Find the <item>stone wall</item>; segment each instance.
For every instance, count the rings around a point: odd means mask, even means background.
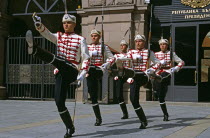
[[[147,21],[148,17],[147,10],[147,5],[145,5],[143,0],[90,0],[84,0],[82,1],[83,9],[78,10],[78,15],[79,13],[82,17],[82,35],[86,37],[87,37],[87,42],[91,43],[90,38],[90,32],[94,27],[94,22],[96,17],[99,17],[98,22],[97,26],[96,24],[96,29],[101,30],[101,25],[102,19],[101,21],[102,9],[102,4],[104,4],[103,8],[104,12],[104,29],[105,43],[112,47],[113,48],[119,51],[120,50],[119,45],[120,42],[124,35],[126,31],[130,26],[131,28],[131,40],[133,40],[136,33],[138,32],[147,36],[147,26],[148,28]],[[127,34],[125,38],[128,42],[129,40],[129,35]],[[134,43],[135,42],[131,41],[132,43],[131,48],[134,48]]]

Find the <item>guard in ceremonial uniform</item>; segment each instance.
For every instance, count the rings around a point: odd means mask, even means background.
[[[117,76],[114,77],[114,79],[116,83],[116,93],[118,102],[120,105],[121,109],[123,113],[123,117],[122,115],[121,119],[128,119],[128,113],[127,109],[126,104],[124,101],[123,90],[123,86],[125,82],[126,82],[128,78],[122,74],[124,73],[123,70],[125,68],[130,68],[130,61],[128,60],[126,61],[118,61],[120,62],[115,64],[117,64],[118,73]],[[120,43],[121,53],[117,54],[114,55],[115,58],[123,57],[126,56],[128,47],[128,43],[124,40],[123,39]],[[123,71],[120,71],[121,70]]]
[[[28,44],[28,53],[41,60],[56,67],[54,71],[55,76],[56,80],[55,89],[55,100],[60,116],[66,127],[66,133],[63,138],[67,138],[71,137],[75,130],[70,114],[65,104],[66,97],[67,91],[71,83],[77,80],[82,81],[89,68],[90,59],[86,42],[85,38],[74,33],[74,29],[76,25],[76,17],[69,14],[65,14],[62,20],[65,33],[59,32],[55,33],[51,33],[41,22],[41,18],[36,15],[32,16],[35,24],[35,27],[40,34],[47,39],[57,45],[57,56],[39,47],[33,43],[33,39],[32,32],[28,31],[26,34],[26,40]],[[79,61],[82,56],[83,60],[82,63],[81,72],[78,76],[79,71],[78,64],[79,66]]]
[[[160,69],[156,72],[156,75],[161,77],[156,78],[152,78],[151,81],[153,84],[153,90],[157,92],[158,97],[160,104],[160,106],[163,112],[164,116],[163,121],[168,121],[169,115],[167,111],[167,109],[165,101],[166,94],[168,89],[168,85],[170,84],[171,74],[175,72],[178,72],[184,65],[184,61],[177,56],[174,51],[173,53],[168,50],[168,46],[169,44],[167,39],[160,39],[159,42],[160,47],[161,51],[155,53],[155,56],[160,60],[161,64],[162,64]],[[172,62],[176,62],[178,64],[174,67],[172,67]],[[159,79],[160,78],[162,79]]]
[[[147,121],[146,117],[142,108],[140,105],[139,100],[139,93],[140,87],[148,83],[149,77],[149,76],[154,74],[157,69],[159,69],[160,65],[161,65],[160,62],[155,56],[154,52],[151,51],[147,49],[145,49],[145,42],[146,40],[144,35],[136,35],[135,38],[135,43],[136,49],[134,50],[129,50],[129,52],[125,56],[117,58],[114,59],[116,60],[112,60],[110,64],[112,65],[113,63],[118,61],[119,60],[125,61],[126,60],[131,60],[132,67],[136,74],[135,77],[131,78],[128,78],[127,82],[130,83],[130,99],[137,115],[141,123],[140,127],[138,128],[143,129],[145,129],[148,124]],[[155,63],[151,68],[147,69],[148,61],[150,60],[154,63]]]
[[[102,77],[105,69],[109,67],[109,64],[105,63],[104,65],[104,58],[108,58],[113,58],[113,55],[107,45],[104,45],[104,50],[102,50],[102,45],[99,41],[101,37],[101,32],[95,29],[94,28],[91,32],[91,37],[92,43],[88,45],[88,49],[90,56],[90,68],[87,74],[86,73],[87,80],[88,92],[90,95],[92,103],[93,110],[95,114],[96,118],[96,121],[95,126],[100,126],[102,122],[102,119],[98,102],[98,90],[99,86],[98,84],[102,82]],[[104,53],[101,52],[103,51]],[[105,54],[105,57],[104,56]]]

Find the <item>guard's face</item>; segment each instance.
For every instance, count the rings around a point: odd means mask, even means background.
[[[93,44],[98,44],[100,39],[100,35],[96,34],[91,34],[91,39]]]
[[[167,52],[168,47],[169,46],[165,43],[161,43],[160,46],[161,51],[165,52],[166,50]]]
[[[121,46],[120,44],[121,51],[125,52],[126,50],[127,52],[127,45],[123,44]]]
[[[145,45],[145,41],[143,40],[137,40],[135,41],[136,49],[140,50],[143,49]]]
[[[74,29],[76,25],[74,22],[66,21],[67,22],[63,22],[63,26],[64,30],[66,33],[69,32],[74,32]]]

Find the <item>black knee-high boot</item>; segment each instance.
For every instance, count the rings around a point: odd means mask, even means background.
[[[163,121],[169,121],[169,118],[168,120],[169,116],[167,110],[166,104],[164,103],[160,103],[160,106],[163,112],[164,116]]]
[[[135,109],[135,111],[141,123],[141,127],[140,125],[139,129],[146,129],[146,127],[148,124],[146,117],[142,108],[142,107],[137,108],[139,109]]]
[[[96,117],[96,121],[95,126],[100,126],[102,122],[102,119],[99,106],[98,104],[96,105],[94,105],[92,106]]]
[[[68,138],[72,136],[72,135],[75,131],[75,126],[74,128],[73,122],[70,115],[69,111],[66,109],[66,111],[62,112],[60,112],[60,116],[65,125],[67,130],[65,136],[64,134],[64,138]]]
[[[120,119],[128,119],[128,113],[127,108],[125,102],[121,102],[123,103],[119,103],[122,111],[123,113],[123,117]]]

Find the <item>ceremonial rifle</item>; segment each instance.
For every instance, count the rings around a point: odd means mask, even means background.
[[[149,28],[148,41],[148,56],[147,69],[150,67],[150,61],[151,47],[151,35],[152,31],[151,33],[152,29],[152,18],[153,10],[153,6],[151,3],[150,8],[151,6],[150,15],[150,21]]]
[[[150,17],[150,23],[149,28],[148,41],[148,60],[150,58],[151,44],[151,35],[152,31],[151,33],[152,29],[152,18],[153,10],[153,6],[151,3]]]
[[[169,41],[170,53],[171,67],[173,66],[173,55],[172,42],[172,25],[170,25],[170,36]]]
[[[104,21],[104,11],[103,7],[104,9],[103,5],[104,6],[102,2],[102,22],[101,26],[102,24],[101,28],[102,32],[101,30],[101,38],[102,36],[101,41],[102,39],[101,44],[101,51],[103,58],[103,63],[105,63],[105,56],[104,51],[105,47],[104,42],[104,27],[103,29]]]

